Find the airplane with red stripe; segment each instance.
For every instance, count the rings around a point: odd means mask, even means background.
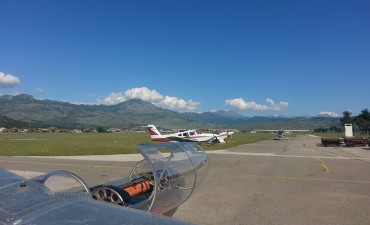
[[[150,136],[153,141],[165,142],[176,141],[181,142],[188,141],[197,142],[218,143],[224,143],[225,141],[224,139],[230,136],[233,132],[224,132],[219,134],[219,135],[211,133],[203,133],[196,130],[188,130],[180,132],[168,134],[164,134],[162,135],[156,127],[155,125],[148,125],[144,127],[148,128]]]

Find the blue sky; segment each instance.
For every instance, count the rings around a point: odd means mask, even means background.
[[[370,1],[319,0],[305,1],[267,1],[169,0],[149,1],[133,0],[112,1],[80,0],[16,0],[0,0],[0,94],[30,94],[39,99],[49,99],[74,103],[95,104],[114,104],[132,98],[140,98],[162,107],[181,112],[186,111],[202,112],[213,110],[233,110],[248,116],[269,115],[279,114],[289,116],[314,115],[325,112],[342,116],[342,111],[351,110],[355,116],[363,109],[370,107]]]

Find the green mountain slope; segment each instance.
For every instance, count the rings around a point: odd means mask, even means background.
[[[303,129],[328,128],[333,126],[340,127],[340,123],[339,118],[306,118],[302,117],[298,118],[285,118],[263,117],[259,116],[251,117],[244,117],[236,113],[224,111],[200,113],[179,113],[161,108],[142,100],[136,99],[129,100],[118,104],[109,106],[105,105],[79,105],[63,102],[48,100],[38,100],[29,95],[22,94],[15,96],[5,95],[0,97],[0,125],[8,128],[16,126],[25,128],[32,127],[47,127],[68,128],[73,129],[78,128],[115,127],[123,129],[127,129],[138,128],[145,125],[152,124],[164,128],[174,129],[207,128],[236,128],[240,130],[267,129]]]
[[[185,117],[178,113],[168,110],[163,109],[145,101],[137,99],[129,100],[119,104],[110,106],[102,105],[79,105],[62,102],[47,100],[38,100],[29,95],[20,95],[16,96],[0,96],[0,115],[11,119],[28,123],[36,124],[40,126],[50,126],[68,128],[90,128],[100,126],[104,127],[135,128],[149,124],[154,124],[159,126],[168,128],[181,127],[185,128],[200,127],[207,125],[206,123],[195,121]]]

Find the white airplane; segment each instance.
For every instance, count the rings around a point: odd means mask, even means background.
[[[230,131],[225,131],[220,133],[219,133],[217,137],[217,138],[220,144],[221,143],[226,143],[225,139],[229,137],[233,134],[235,133]]]
[[[203,133],[196,130],[188,130],[180,132],[162,135],[155,126],[156,125],[149,125],[145,126],[142,126],[148,128],[150,136],[153,141],[165,142],[176,141],[182,142],[187,141],[199,142],[216,143],[225,143],[224,139],[230,136],[233,132],[223,132],[218,135],[217,134],[209,133]]]

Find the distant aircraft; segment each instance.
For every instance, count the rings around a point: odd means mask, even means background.
[[[229,131],[225,131],[220,133],[219,132],[217,139],[218,139],[220,143],[225,143],[226,141],[224,140],[234,134],[234,132]]]
[[[288,140],[289,138],[285,136],[293,132],[309,132],[309,130],[286,130],[282,129],[278,130],[264,129],[256,129],[253,131],[258,132],[265,132],[276,133],[274,140]]]
[[[279,131],[278,131],[274,138],[274,140],[288,140],[289,138],[285,136],[285,132],[281,130]]]
[[[306,130],[290,129],[291,130],[287,129],[279,129],[281,130],[273,129],[254,129],[254,131],[258,133],[259,132],[276,132],[283,131],[284,133],[299,132],[308,132],[311,130]]]
[[[145,126],[142,126],[148,128],[150,136],[153,141],[164,142],[176,141],[181,142],[186,142],[190,141],[195,142],[219,143],[225,143],[225,138],[226,138],[233,134],[235,132],[223,132],[217,135],[218,134],[208,133],[203,133],[196,130],[188,130],[180,132],[162,135],[158,130],[155,125],[149,125]]]
[[[88,187],[82,179],[73,173],[65,171],[55,171],[30,179],[23,178],[0,167],[0,224],[20,224],[24,225],[39,224],[85,224],[98,225],[105,224],[114,225],[118,224],[147,225],[155,225],[159,224],[168,225],[185,225],[189,223],[154,214],[160,214],[172,216],[180,204],[186,201],[204,177],[208,170],[208,158],[205,152],[196,143],[186,142],[182,143],[165,143],[137,146],[144,158],[133,167],[129,177],[92,187]]]

